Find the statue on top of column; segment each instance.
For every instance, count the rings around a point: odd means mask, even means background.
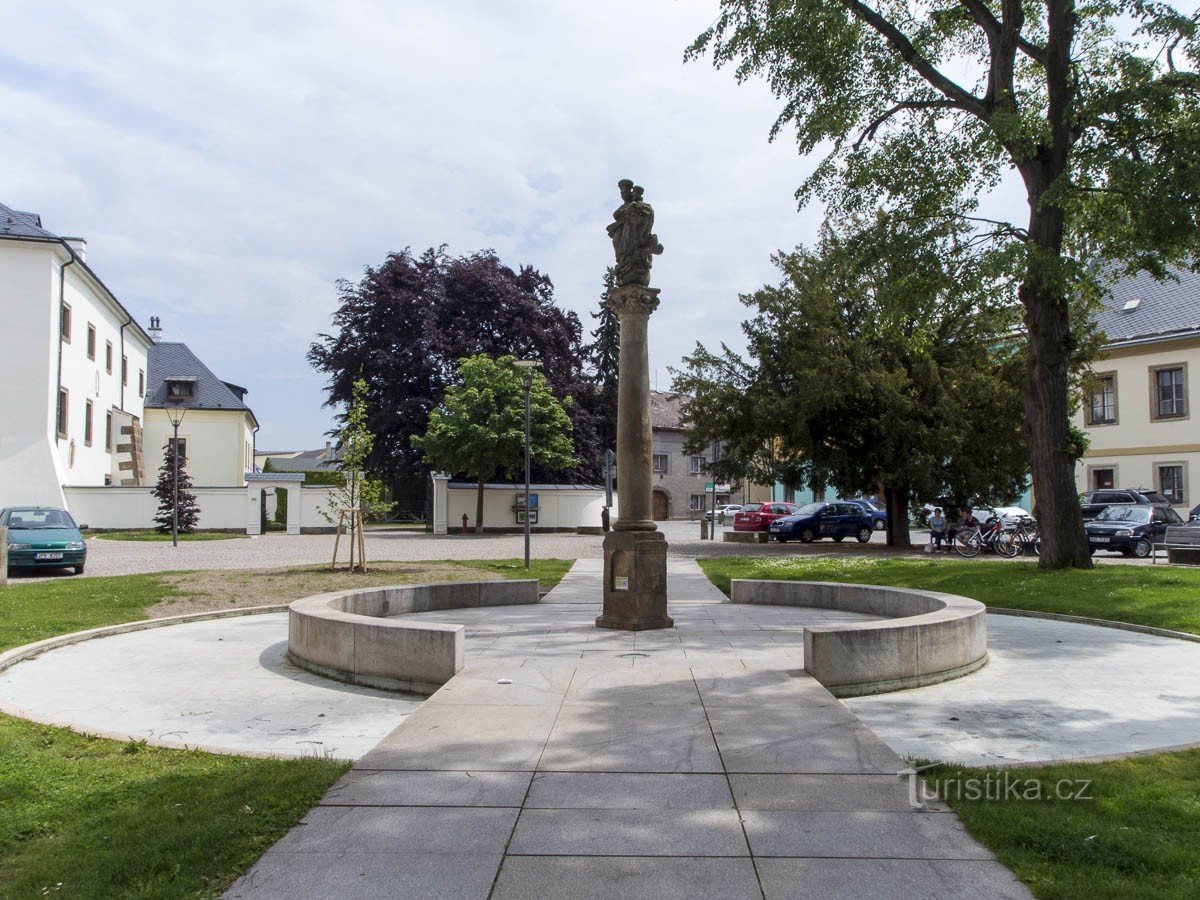
[[[613,214],[614,221],[606,227],[612,240],[616,258],[616,281],[619,286],[636,285],[648,288],[653,256],[663,253],[663,247],[653,232],[654,218],[653,207],[643,200],[644,189],[628,179],[623,179],[618,183],[623,203]]]

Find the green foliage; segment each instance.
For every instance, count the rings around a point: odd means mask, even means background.
[[[593,370],[592,378],[597,388],[596,404],[598,408],[599,429],[602,446],[607,450],[615,445],[617,409],[617,387],[620,353],[620,320],[607,302],[611,292],[615,287],[615,268],[610,266],[605,273],[603,281],[603,291],[598,311],[591,314],[597,322],[597,328],[591,332],[593,342],[584,349]]]
[[[364,520],[387,512],[388,505],[383,499],[384,489],[381,480],[369,475],[365,468],[374,446],[374,436],[368,427],[367,382],[360,377],[353,383],[351,400],[346,410],[344,424],[338,435],[339,457],[341,483],[334,482],[328,503],[317,511],[328,521],[336,524],[343,510],[359,509]]]
[[[988,605],[1106,619],[1200,634],[1200,569],[1107,565],[1090,570],[1041,570],[1031,563],[943,559],[837,559],[725,557],[698,561],[717,588],[729,594],[731,578],[833,581],[926,589],[970,597]]]
[[[171,439],[164,447],[164,457],[157,482],[151,493],[160,502],[154,518],[157,531],[168,535],[174,530],[181,534],[190,534],[197,531],[200,511],[195,495],[192,491],[193,483],[186,467],[186,459],[177,457],[177,446]]]
[[[484,355],[460,359],[459,384],[448,388],[442,405],[431,413],[429,429],[424,436],[414,439],[414,444],[422,449],[430,465],[441,471],[466,474],[482,482],[500,473],[514,480],[523,472],[525,396],[522,373],[511,355],[494,360]],[[545,468],[562,469],[575,464],[570,436],[571,426],[565,407],[570,403],[555,398],[541,373],[533,371],[530,393],[531,458]]]
[[[171,536],[169,532],[162,532],[155,530],[146,529],[144,530],[126,530],[97,533],[89,532],[87,539],[151,542],[171,541]],[[212,531],[197,531],[179,535],[179,540],[194,541],[207,541],[237,539],[246,538],[246,534],[238,532]]]
[[[1019,317],[994,276],[991,257],[973,251],[962,227],[919,226],[882,217],[856,231],[842,234],[826,229],[817,248],[777,256],[784,280],[742,299],[755,313],[744,325],[749,352],[715,354],[699,346],[676,375],[674,389],[694,396],[685,413],[693,451],[720,439],[725,451],[714,467],[719,478],[831,485],[846,497],[879,484],[923,500],[949,491],[964,498],[988,497],[1006,501],[1020,494],[1027,470],[1027,450],[1020,426],[1022,358],[1010,342]]]

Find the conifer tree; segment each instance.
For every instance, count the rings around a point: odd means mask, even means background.
[[[173,512],[175,500],[175,468],[176,445],[169,439],[164,448],[164,457],[157,483],[152,492],[159,502],[158,510],[155,516],[156,530],[161,533],[168,533],[172,531]],[[197,530],[200,510],[197,504],[196,497],[192,490],[193,482],[186,470],[186,457],[181,457],[178,462],[178,534],[193,533]]]
[[[590,333],[594,341],[585,348],[587,358],[593,370],[592,379],[597,388],[597,401],[600,435],[604,449],[611,449],[615,443],[617,408],[617,387],[620,351],[620,331],[619,318],[607,304],[610,294],[615,287],[615,274],[613,266],[605,271],[603,282],[604,288],[598,311],[591,313],[592,318],[597,320],[597,328]]]

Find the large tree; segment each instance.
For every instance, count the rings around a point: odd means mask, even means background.
[[[551,279],[529,266],[510,268],[491,250],[452,258],[442,246],[415,256],[409,248],[389,255],[381,266],[367,268],[359,281],[338,283],[339,306],[333,317],[334,333],[320,335],[308,352],[309,362],[329,377],[327,405],[349,408],[356,379],[367,382],[368,429],[376,437],[366,468],[382,475],[408,478],[426,473],[421,453],[411,439],[426,432],[430,414],[456,376],[459,359],[474,355],[509,356],[541,362],[550,389],[560,398],[579,394],[586,383],[579,317],[556,306]],[[588,411],[575,403],[570,410],[579,419],[573,432],[580,466],[559,474],[569,477],[594,479],[598,473],[599,437]]]
[[[457,383],[447,388],[442,404],[431,413],[426,434],[412,438],[414,446],[423,452],[430,465],[445,472],[475,477],[477,485],[476,533],[483,531],[484,490],[487,480],[500,473],[515,480],[524,473],[525,431],[525,405],[524,375],[510,355],[495,360],[482,355],[461,360]],[[566,409],[572,402],[557,399],[550,390],[547,379],[539,372],[532,372],[530,394],[530,458],[548,469],[564,469],[574,464],[570,434],[571,424]]]
[[[609,296],[616,286],[614,266],[606,270],[603,280],[603,289],[598,310],[590,314],[596,321],[596,327],[591,333],[592,341],[586,348],[587,360],[592,370],[591,381],[595,386],[594,395],[591,401],[596,409],[600,439],[604,449],[615,448],[617,413],[617,386],[620,352],[620,325],[618,316],[608,305]]]
[[[1081,7],[1070,0],[954,0],[931,4],[905,0],[724,0],[718,20],[691,46],[690,56],[710,51],[717,66],[735,62],[739,79],[762,72],[785,105],[772,133],[794,124],[801,153],[829,152],[797,194],[802,203],[819,198],[838,217],[878,205],[919,217],[959,217],[1008,252],[1008,276],[1022,305],[1027,344],[1022,402],[1043,534],[1043,567],[1091,566],[1073,477],[1079,445],[1069,427],[1071,370],[1078,361],[1079,329],[1088,319],[1087,301],[1096,294],[1093,259],[1100,256],[1126,271],[1144,267],[1160,275],[1171,262],[1197,263],[1200,198],[1200,80],[1195,71],[1200,49],[1195,21],[1167,4],[1142,0],[1099,0]],[[1023,187],[1029,210],[1022,223],[981,215],[980,202],[1010,172]]]
[[[889,516],[888,543],[907,546],[910,503],[949,492],[962,498],[987,497],[1009,502],[1022,491],[1028,454],[1020,430],[1020,360],[1010,347],[1017,315],[998,293],[989,255],[972,251],[960,229],[897,229],[886,219],[845,236],[826,229],[818,248],[776,256],[784,280],[742,299],[755,313],[744,325],[748,353],[694,351],[674,387],[694,395],[686,413],[695,448],[720,438],[725,445],[717,477],[737,477],[756,465],[758,476],[834,486],[843,497],[883,485]]]

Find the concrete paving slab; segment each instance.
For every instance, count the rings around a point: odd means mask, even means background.
[[[656,809],[660,810],[717,809],[732,809],[734,805],[727,778],[722,774],[670,774],[563,772],[541,771],[534,776],[525,805],[526,809],[547,808],[593,809]]]
[[[755,856],[910,859],[993,859],[992,855],[968,834],[955,814],[943,812],[886,812],[772,811],[742,810],[742,817],[749,844]]]
[[[329,789],[319,804],[331,806],[422,806],[521,807],[532,778],[532,772],[445,771],[444,772],[368,770],[355,768]]]
[[[319,806],[309,812],[300,823],[274,845],[271,852],[287,854],[334,851],[375,853],[452,854],[489,854],[503,852],[519,810],[502,808],[429,807],[341,807]]]
[[[996,862],[968,860],[793,859],[764,858],[755,860],[765,900],[960,900],[967,897],[991,900],[1028,900],[1029,892],[1003,865]]]
[[[781,775],[731,774],[729,780],[738,807],[743,810],[848,811],[891,811],[906,812],[912,809],[908,779],[890,775],[858,774]]]
[[[526,809],[522,811],[507,852],[511,855],[635,856],[749,856],[749,851],[737,812],[731,809],[664,810],[652,809]]]
[[[292,900],[301,897],[344,900],[394,900],[398,898],[435,897],[448,900],[479,900],[487,896],[501,862],[501,854],[427,853],[366,853],[355,851],[326,851],[320,852],[267,854],[249,873],[234,884],[224,896],[233,900]]]
[[[753,863],[747,858],[615,857],[529,857],[511,856],[505,859],[492,895],[493,900],[541,900],[552,897],[558,900],[610,900],[615,897],[627,898],[650,897],[660,900],[751,900],[762,897]]]

